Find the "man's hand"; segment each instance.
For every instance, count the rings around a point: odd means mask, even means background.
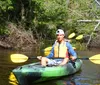
[[[74,57],[72,57],[71,60],[73,61],[77,58]]]
[[[37,56],[37,59],[41,60],[42,58],[42,56]]]

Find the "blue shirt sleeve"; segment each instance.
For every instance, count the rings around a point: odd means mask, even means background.
[[[66,45],[68,49],[69,54],[76,58],[77,58],[77,54],[76,53],[72,47],[72,45],[68,42],[66,42]]]
[[[54,54],[54,46],[53,44],[52,49],[50,53],[47,57],[48,58],[53,58]]]

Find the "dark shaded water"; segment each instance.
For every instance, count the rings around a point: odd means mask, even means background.
[[[33,85],[52,85],[50,84],[55,85],[100,85],[100,65],[95,64],[91,62],[88,60],[83,60],[83,62],[82,69],[78,72],[76,74],[64,77],[54,80],[43,82],[36,84]],[[10,59],[10,54],[15,53],[22,53],[27,55],[30,56],[34,55],[35,57],[37,54],[37,52],[36,51],[30,52],[20,52],[12,51],[1,49],[0,50],[0,85],[18,85],[14,77],[11,72],[13,69],[20,65],[22,65],[33,62],[34,62],[38,61],[33,59],[26,61],[28,62],[18,64],[12,63]],[[92,49],[89,51],[90,50],[86,51],[77,51],[78,55],[81,57],[90,57],[96,54],[100,54],[100,50],[98,49]]]

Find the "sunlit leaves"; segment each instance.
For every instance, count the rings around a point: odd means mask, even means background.
[[[62,3],[61,0],[51,0],[53,1],[47,0],[33,0],[31,1],[35,1],[37,7],[36,8],[37,12],[38,10],[38,15],[37,13],[38,17],[37,15],[38,19],[45,21],[52,20],[50,21],[62,20],[66,17],[67,13],[67,7],[66,0],[62,0],[64,1]]]
[[[14,8],[10,5],[12,5],[12,0],[0,0],[0,7],[1,9],[0,10],[5,11],[9,9],[10,9]]]
[[[13,6],[9,6],[8,9],[9,10],[13,10],[15,8]]]

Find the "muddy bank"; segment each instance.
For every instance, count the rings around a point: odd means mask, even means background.
[[[98,48],[100,48],[100,31],[99,33],[96,37],[92,39],[89,45],[89,47]]]
[[[7,25],[9,26],[7,27],[9,31],[9,35],[4,35],[0,36],[0,47],[7,49],[11,49],[26,50],[30,50],[37,45],[37,41],[36,40],[32,34],[32,31],[27,31],[22,28],[19,26],[14,25],[14,24],[11,23]]]

